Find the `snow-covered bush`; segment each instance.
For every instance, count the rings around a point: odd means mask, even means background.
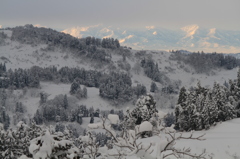
[[[81,139],[87,144],[84,151],[85,153],[84,158],[97,158],[101,159],[105,158],[114,159],[119,158],[121,159],[132,156],[136,157],[134,158],[162,159],[172,155],[180,159],[183,156],[188,156],[192,158],[197,158],[202,159],[206,158],[204,150],[202,154],[192,154],[190,148],[186,149],[178,149],[174,147],[177,141],[177,140],[184,139],[203,140],[203,135],[196,137],[193,136],[193,133],[185,137],[181,134],[177,134],[174,128],[174,124],[172,127],[163,127],[161,119],[167,115],[162,112],[158,113],[155,109],[153,100],[149,94],[147,96],[140,98],[136,104],[138,108],[139,112],[144,114],[145,118],[142,119],[147,119],[150,121],[144,120],[139,124],[133,124],[135,125],[134,129],[128,129],[129,127],[133,127],[133,125],[125,127],[120,134],[114,131],[112,127],[111,128],[111,123],[116,122],[117,118],[118,117],[110,115],[108,119],[102,118],[102,123],[93,124],[89,124],[89,128],[90,128],[87,135]],[[100,147],[98,141],[97,143],[91,132],[94,129],[103,129],[111,138],[111,147]],[[144,139],[140,139],[144,136],[138,134],[142,134],[146,135],[146,132],[150,133],[156,137],[157,137],[157,141],[154,139],[156,142],[150,142],[144,143]],[[127,121],[135,118],[131,116],[131,111],[128,111],[129,115],[123,124],[129,124]],[[140,108],[149,106],[149,109],[142,109]],[[156,123],[153,126],[153,120]],[[145,110],[141,112],[140,110]],[[155,151],[155,153],[151,152]]]
[[[67,158],[67,156],[72,156],[72,158],[77,156],[78,151],[73,144],[73,141],[68,140],[64,134],[60,132],[60,133],[51,134],[49,131],[49,130],[46,129],[39,137],[35,138],[30,141],[30,145],[29,150],[31,154],[32,154],[34,159],[38,159],[59,158]]]
[[[0,153],[0,158],[9,158],[14,159],[24,154],[25,155],[29,157],[31,157],[31,155],[28,149],[28,148],[30,144],[30,140],[38,136],[41,131],[41,128],[34,124],[30,125],[32,126],[27,126],[24,122],[20,121],[16,126],[17,126],[17,129],[16,130],[10,129],[5,132],[0,130],[0,146],[1,144]]]
[[[115,131],[111,127],[110,123],[107,119],[103,119],[101,126],[96,127],[97,129],[101,128],[107,132],[112,139],[111,142],[112,147],[100,147],[99,144],[94,141],[95,139],[92,137],[90,132],[83,139],[87,145],[85,148],[85,153],[84,158],[97,158],[101,159],[105,158],[114,159],[123,159],[127,157],[155,159],[162,159],[166,158],[171,155],[180,158],[184,156],[190,156],[188,157],[193,158],[206,159],[206,154],[204,150],[201,154],[192,154],[190,148],[186,149],[179,149],[174,147],[178,139],[179,140],[184,139],[203,140],[203,135],[194,138],[193,134],[189,134],[191,135],[186,137],[181,134],[177,134],[173,127],[166,128],[159,126],[158,129],[157,137],[156,142],[151,142],[147,144],[144,144],[144,141],[138,137],[139,132],[150,132],[154,129],[150,122],[146,121],[139,125],[137,125],[135,130],[124,130],[121,135],[117,135]],[[165,135],[165,138],[161,137]],[[155,151],[155,153],[151,152]]]

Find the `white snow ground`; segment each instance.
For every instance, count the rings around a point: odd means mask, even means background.
[[[212,159],[240,159],[240,150],[239,152],[240,144],[240,119],[234,119],[222,123],[218,123],[215,127],[211,127],[211,129],[206,131],[196,131],[194,132],[194,136],[199,136],[203,134],[207,134],[203,137],[207,140],[202,141],[192,140],[179,140],[175,146],[175,147],[179,148],[183,148],[183,147],[187,148],[190,147],[192,151],[192,152],[200,154],[204,148],[208,154],[212,156]],[[160,138],[156,136],[149,138],[140,140],[139,142],[142,141],[145,145],[149,145],[151,142],[156,144],[154,148],[156,153],[156,145],[161,142]],[[183,136],[187,137],[191,134],[189,132],[185,132],[184,131]],[[175,159],[175,157],[171,156],[173,157],[167,157],[167,159]],[[190,158],[186,156],[182,157],[185,159],[189,159]],[[128,157],[128,159],[135,159],[135,157]],[[152,154],[155,155],[157,154]]]

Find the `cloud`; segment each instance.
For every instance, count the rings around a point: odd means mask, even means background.
[[[156,30],[154,33],[153,31],[153,35],[157,35],[157,34]]]
[[[146,26],[146,29],[150,30],[155,28],[155,26]]]
[[[0,25],[0,28],[2,28],[2,25]]]

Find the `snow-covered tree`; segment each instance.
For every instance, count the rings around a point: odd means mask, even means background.
[[[176,126],[175,124],[176,129],[180,129],[179,124],[179,120],[178,122],[179,118],[179,115],[184,111],[182,110],[186,108],[186,104],[187,96],[188,95],[186,90],[185,87],[182,87],[180,90],[179,96],[177,104],[175,108],[175,113],[176,119],[175,119],[176,121],[175,122]]]
[[[81,89],[81,88],[78,82],[74,81],[71,85],[70,92],[70,94],[76,94],[79,89]]]
[[[66,110],[68,107],[68,101],[66,93],[64,96],[63,102],[63,106]]]
[[[39,100],[40,105],[41,105],[47,102],[48,95],[46,93],[42,92],[40,94],[40,102]]]
[[[34,159],[39,159],[58,158],[73,158],[77,156],[77,153],[79,153],[79,150],[73,145],[73,141],[69,140],[63,133],[57,133],[51,134],[51,132],[47,129],[43,131],[39,137],[35,138],[30,141],[30,145],[29,150],[32,155]]]
[[[90,123],[94,123],[94,118],[93,114],[91,114],[90,121]]]
[[[195,87],[187,93],[187,92],[183,87],[180,91],[178,102],[175,108],[176,122],[176,128],[183,131],[207,129],[209,129],[211,125],[215,125],[216,122],[229,120],[237,117],[237,112],[234,107],[236,104],[237,97],[236,93],[238,89],[234,82],[230,81],[230,89],[224,86],[220,86],[217,82],[214,82],[213,90],[206,88],[202,87],[199,81]]]
[[[137,101],[136,103],[136,107],[132,110],[130,111],[129,109],[128,114],[128,115],[125,120],[125,122],[129,123],[131,125],[138,125],[145,121],[149,121],[154,114],[158,112],[156,108],[156,103],[152,96],[153,95],[148,94],[148,95],[140,97]],[[134,123],[131,123],[132,122]]]

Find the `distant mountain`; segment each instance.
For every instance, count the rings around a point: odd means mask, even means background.
[[[151,26],[147,26],[144,28],[137,29],[127,28],[118,28],[110,26],[98,25],[93,26],[83,27],[75,27],[66,29],[61,32],[70,34],[73,36],[81,38],[82,37],[92,36],[100,38],[108,38],[110,37],[119,39],[121,45],[126,45],[135,49],[163,50],[167,50],[172,49],[197,51],[212,52],[235,53],[240,53],[240,31],[235,31],[221,30],[214,28],[203,28],[196,25],[192,25],[181,28],[176,30],[172,30],[159,27]]]

